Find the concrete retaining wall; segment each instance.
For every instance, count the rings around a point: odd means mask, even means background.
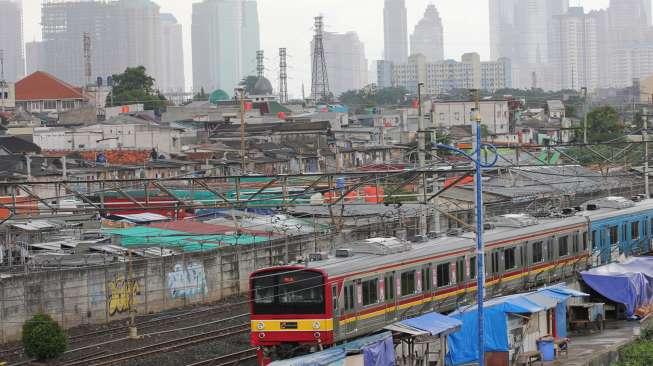
[[[0,336],[3,343],[19,339],[23,322],[38,312],[46,312],[66,328],[87,324],[98,324],[128,318],[130,314],[130,303],[133,299],[133,308],[137,314],[154,313],[191,304],[212,302],[247,291],[249,274],[256,269],[287,262],[316,249],[322,252],[332,244],[328,241],[318,241],[300,238],[296,241],[261,244],[254,246],[235,246],[222,248],[218,251],[149,259],[135,258],[131,261],[76,269],[65,269],[14,275],[0,279]]]

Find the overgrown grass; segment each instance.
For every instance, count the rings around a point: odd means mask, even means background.
[[[639,340],[627,346],[620,351],[620,361],[611,366],[649,366],[653,365],[653,328],[642,329],[642,336]]]

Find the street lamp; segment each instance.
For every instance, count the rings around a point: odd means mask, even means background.
[[[481,121],[479,104],[477,99],[475,112],[476,130],[475,151],[469,154],[452,146],[441,144],[434,144],[435,148],[448,150],[465,157],[475,164],[476,168],[475,176],[476,236],[476,265],[477,287],[478,331],[479,366],[484,366],[484,357],[485,351],[484,338],[484,283],[485,279],[484,266],[484,253],[483,230],[484,229],[483,214],[482,179],[482,169],[494,166],[498,160],[498,153],[495,146],[481,143]],[[494,160],[490,162],[481,160],[481,149],[487,149],[494,153]]]

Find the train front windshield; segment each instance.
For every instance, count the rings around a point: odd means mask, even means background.
[[[323,275],[317,272],[301,270],[283,270],[278,272],[271,272],[259,273],[252,278],[253,303],[253,314],[323,314],[325,310],[325,291]]]

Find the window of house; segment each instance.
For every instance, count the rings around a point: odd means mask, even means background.
[[[52,110],[56,110],[57,108],[57,101],[55,100],[45,100],[44,103],[44,109]]]
[[[437,264],[437,287],[442,287],[447,286],[451,284],[450,275],[450,264],[448,263]]]
[[[76,108],[75,107],[75,102],[73,101],[62,101],[62,109],[67,110]]]
[[[401,296],[405,296],[414,294],[415,292],[415,271],[406,271],[408,272],[403,272],[401,275]]]
[[[610,244],[612,245],[617,244],[619,240],[618,235],[618,227],[616,226],[611,226],[609,229],[609,234]]]
[[[385,301],[393,300],[394,298],[394,291],[395,287],[394,282],[394,275],[389,275],[391,276],[386,276],[384,279],[384,297]]]
[[[632,222],[631,225],[631,238],[632,240],[636,240],[639,239],[639,223],[638,221],[636,222]]]
[[[532,245],[532,263],[540,263],[544,260],[543,249],[543,242],[541,241],[537,241],[539,242],[534,242]]]
[[[516,267],[515,256],[516,248],[508,248],[504,249],[504,270],[508,270],[512,269]]]
[[[362,282],[362,294],[363,306],[374,304],[378,303],[378,279],[369,279],[371,280],[366,280]]]
[[[567,236],[563,236],[565,237],[560,237],[558,240],[558,255],[559,257],[563,257],[569,254],[568,242],[569,237]]]

